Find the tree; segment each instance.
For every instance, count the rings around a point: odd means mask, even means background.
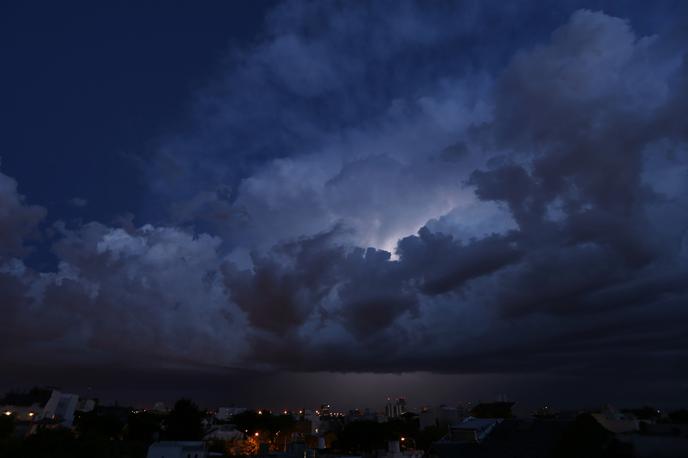
[[[196,405],[190,399],[179,399],[176,403],[166,420],[166,426],[165,437],[169,440],[201,440],[203,437],[202,414]]]
[[[675,411],[669,413],[669,418],[671,422],[681,424],[687,424],[688,422],[688,410],[684,409],[679,410]]]
[[[481,418],[512,418],[512,413],[511,409],[514,404],[513,402],[491,402],[487,403],[481,403],[477,405],[472,409],[471,414],[476,417]]]
[[[388,429],[385,425],[377,422],[369,421],[355,421],[346,425],[342,431],[337,442],[334,446],[350,452],[371,452],[376,449],[381,449],[385,448],[390,437]]]
[[[113,439],[120,438],[125,425],[117,416],[107,413],[101,413],[95,410],[94,411],[78,414],[75,420],[75,426],[79,436],[87,436],[98,437],[108,439]]]
[[[564,458],[576,458],[580,457],[597,458],[624,458],[632,456],[632,450],[629,449],[630,445],[619,442],[612,433],[603,428],[590,414],[583,414],[578,416],[573,424],[569,427],[555,447],[553,456]]]
[[[11,437],[12,433],[14,432],[15,424],[14,416],[0,415],[0,440],[5,439]]]
[[[129,413],[126,430],[126,437],[128,440],[145,442],[152,442],[156,438],[160,431],[161,421],[161,416],[155,413],[138,411],[138,413]]]
[[[429,450],[431,445],[443,437],[447,433],[446,428],[443,429],[437,426],[432,425],[419,432],[416,441],[416,445],[419,449],[424,450]]]

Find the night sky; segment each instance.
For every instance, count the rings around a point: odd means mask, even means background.
[[[341,407],[379,406],[387,395],[406,395],[412,405],[487,399],[503,394],[523,404],[590,405],[597,403],[688,405],[688,1],[417,2],[381,1],[370,2],[162,2],[3,2],[0,12],[0,389],[50,384],[103,398],[145,403],[187,395],[203,403],[290,406],[328,402]]]

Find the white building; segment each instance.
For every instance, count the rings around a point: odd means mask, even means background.
[[[37,418],[38,420],[47,419],[57,420],[61,426],[67,427],[71,427],[73,423],[75,411],[79,402],[79,395],[68,393],[63,393],[57,390],[53,390],[50,398]]]
[[[216,419],[223,421],[229,420],[233,416],[244,412],[248,409],[240,407],[220,407],[215,415]]]
[[[148,449],[147,458],[207,458],[208,456],[207,450],[204,447],[203,442],[191,441],[160,441],[152,444]]]

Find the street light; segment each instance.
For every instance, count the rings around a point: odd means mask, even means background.
[[[415,449],[416,448],[416,444],[415,439],[411,438],[401,437],[400,439],[401,443],[404,447],[405,448]]]

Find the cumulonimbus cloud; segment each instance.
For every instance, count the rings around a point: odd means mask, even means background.
[[[597,12],[578,10],[543,43],[514,51],[505,66],[461,72],[449,65],[442,74],[415,68],[406,80],[389,69],[406,69],[404,62],[444,57],[472,31],[409,4],[388,16],[372,6],[353,6],[307,34],[303,27],[329,5],[280,7],[271,18],[267,40],[234,56],[237,65],[202,96],[199,132],[171,138],[151,170],[151,202],[166,202],[170,219],[139,227],[113,227],[95,222],[71,227],[57,223],[52,251],[60,263],[56,272],[36,272],[23,257],[46,212],[22,200],[12,179],[0,174],[0,279],[3,314],[20,344],[2,350],[3,359],[40,358],[45,344],[55,349],[48,364],[75,358],[79,363],[107,359],[123,365],[201,365],[343,371],[603,371],[615,364],[628,368],[630,350],[684,372],[687,342],[684,330],[688,252],[686,123],[679,100],[686,100],[688,75],[682,36],[638,36],[626,20]],[[385,19],[374,27],[363,27],[371,17]],[[347,38],[360,32],[363,36],[348,44]]]

